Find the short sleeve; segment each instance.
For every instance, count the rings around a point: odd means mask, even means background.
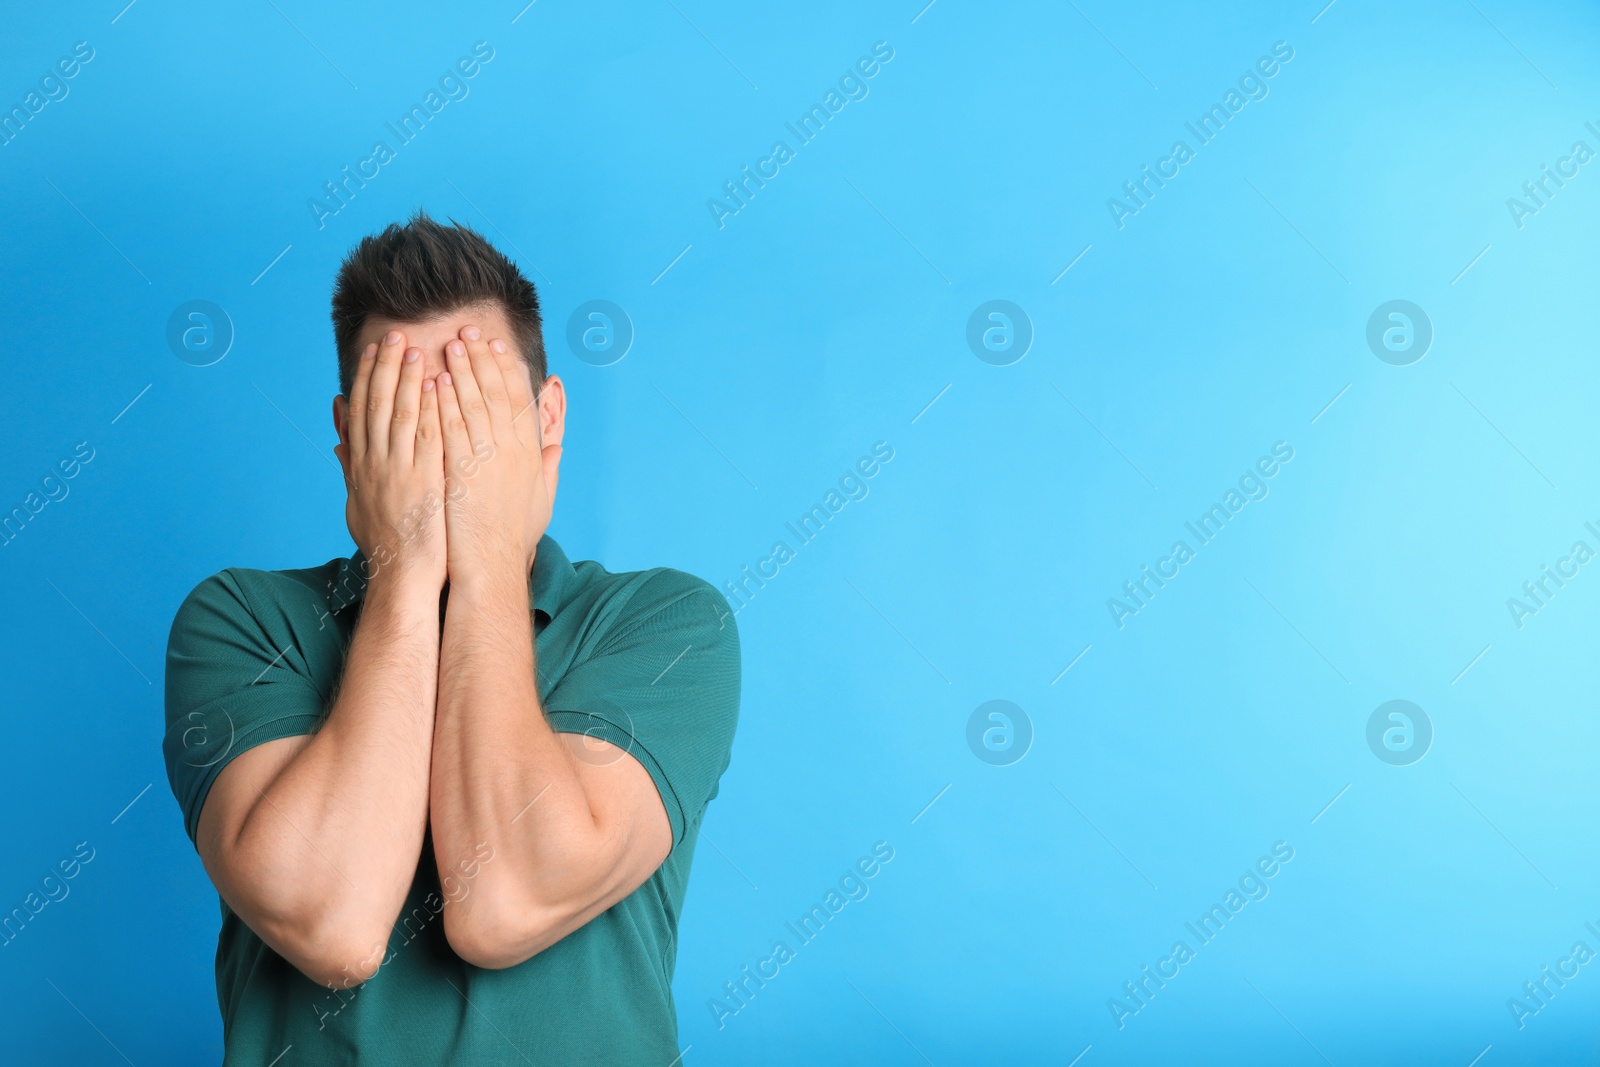
[[[654,780],[672,826],[674,849],[699,821],[729,762],[738,714],[740,691],[740,654],[738,634],[726,601],[706,582],[680,571],[660,570],[645,581],[592,654],[571,667],[546,696],[542,705],[553,730],[586,734],[611,742],[638,759]]]
[[[295,647],[294,629],[280,613],[267,612],[267,624],[258,619],[235,571],[224,571],[205,580],[190,593],[177,612],[170,633],[166,658],[164,759],[172,791],[184,816],[186,833],[195,842],[201,809],[212,785],[224,766],[240,753],[267,741],[313,732],[324,714],[325,698],[306,671],[305,660]]]

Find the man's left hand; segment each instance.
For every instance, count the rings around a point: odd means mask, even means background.
[[[437,378],[446,475],[445,515],[448,575],[454,587],[504,579],[515,573],[525,582],[538,544],[550,523],[562,446],[542,444],[540,409],[533,391],[529,369],[503,339],[486,340],[478,326],[468,325],[445,348],[447,370]]]

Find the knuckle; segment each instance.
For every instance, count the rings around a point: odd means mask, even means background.
[[[369,416],[374,416],[380,414],[384,408],[384,403],[381,397],[375,395],[368,398],[365,408]]]

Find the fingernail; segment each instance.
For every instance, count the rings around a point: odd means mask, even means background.
[[[422,385],[422,392],[434,391],[434,383],[433,379],[425,379]]]
[[[502,339],[496,338],[491,341],[489,346],[496,354],[503,354],[507,349],[506,343]]]
[[[398,330],[390,330],[385,337],[384,343],[391,346],[399,343],[403,335]]]
[[[369,359],[374,357],[378,347],[377,343],[375,342],[369,344],[363,352],[363,358]]]
[[[468,340],[478,340],[481,335],[479,329],[475,326],[469,325],[462,330],[462,336]]]
[[[404,358],[404,362],[408,364],[416,361],[420,354],[420,349],[415,348],[411,348],[406,351]]]
[[[458,340],[452,340],[447,346],[447,350],[451,355],[460,356],[465,354],[465,346]]]
[[[452,378],[449,372],[443,372],[438,377],[438,381],[440,385],[448,386],[452,384]]]

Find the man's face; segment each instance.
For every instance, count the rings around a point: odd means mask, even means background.
[[[514,332],[502,311],[493,305],[459,309],[444,316],[422,322],[408,323],[374,317],[367,319],[356,341],[356,352],[364,351],[367,345],[380,342],[391,329],[404,333],[406,349],[420,348],[424,377],[432,379],[446,370],[445,345],[459,338],[459,330],[468,325],[478,326],[485,339],[503,338],[515,350]],[[548,375],[541,392],[536,390],[540,430],[544,444],[561,444],[564,427],[564,389],[559,377]],[[348,403],[342,395],[334,397],[334,422],[341,441],[347,443]],[[531,386],[531,369],[519,358],[516,364]]]

